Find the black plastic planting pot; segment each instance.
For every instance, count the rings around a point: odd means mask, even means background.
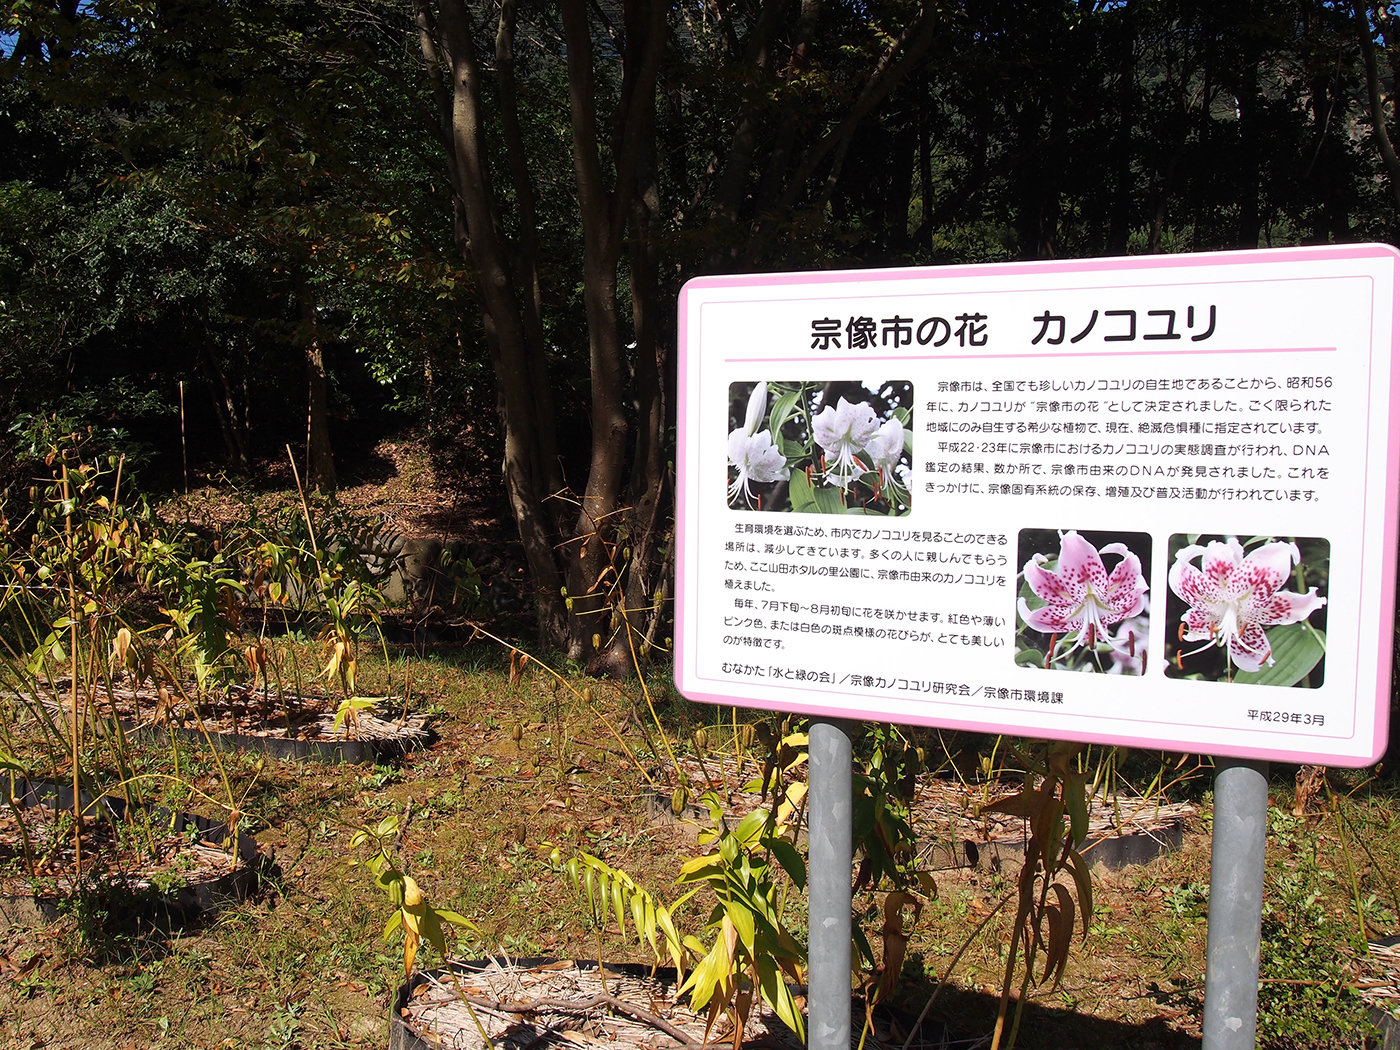
[[[327,740],[317,739],[305,740],[285,737],[215,732],[210,732],[207,739],[202,732],[184,727],[135,726],[124,724],[123,731],[133,739],[157,742],[168,741],[172,732],[176,739],[196,744],[212,743],[219,750],[263,754],[280,759],[312,760],[330,764],[386,764],[400,759],[411,750],[428,746],[435,740],[435,735],[387,740]]]
[[[257,844],[250,836],[238,833],[236,845],[238,867],[218,878],[149,895],[149,906],[175,921],[187,920],[229,902],[245,899],[254,888],[260,873],[260,855]],[[10,925],[30,925],[52,921],[60,914],[59,898],[48,895],[0,895],[0,929]],[[151,822],[175,832],[196,832],[201,840],[222,848],[230,833],[227,825],[198,815],[171,811],[163,806],[144,807]],[[72,810],[73,792],[71,786],[39,781],[16,781],[15,805],[21,810],[42,806],[58,810]],[[95,819],[125,820],[128,806],[124,799],[105,797],[95,803],[87,792],[81,792],[81,806]]]
[[[1158,857],[1179,850],[1183,845],[1185,834],[1185,817],[1171,816],[1156,822],[1149,828],[1128,830],[1112,835],[1090,836],[1079,848],[1089,865],[1101,864],[1110,871],[1145,864]],[[968,840],[956,846],[935,844],[927,856],[932,870],[966,867],[985,867],[992,863],[1019,863],[1025,852],[1025,837],[1007,836],[978,842]],[[708,810],[689,801],[679,816],[674,815],[670,798],[658,792],[645,795],[643,799],[644,812],[653,824],[691,823],[700,828],[713,826]],[[799,842],[806,842],[804,833],[799,836]]]
[[[1400,1020],[1393,1014],[1378,1007],[1372,1007],[1370,1013],[1372,1023],[1376,1025],[1381,1034],[1381,1042],[1375,1050],[1400,1050]]]

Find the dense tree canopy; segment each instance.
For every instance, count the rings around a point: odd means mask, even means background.
[[[506,493],[535,584],[539,624],[549,639],[600,668],[627,663],[625,618],[647,639],[660,639],[670,568],[674,310],[679,285],[696,273],[1188,251],[1396,237],[1400,168],[1388,127],[1397,34],[1386,7],[1356,2],[1153,0],[705,0],[333,0],[6,0],[0,91],[0,414],[23,429],[44,413],[141,427],[172,404],[176,378],[201,391],[207,454],[240,471],[290,440],[304,446],[315,482],[334,487],[334,420],[403,408],[442,440],[461,406],[494,411]]]

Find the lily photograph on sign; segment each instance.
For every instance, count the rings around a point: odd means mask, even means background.
[[[772,381],[729,385],[728,504],[733,509],[809,513],[905,515],[910,509],[913,385],[905,380],[873,381]]]
[[[1322,538],[1177,534],[1169,540],[1167,663],[1168,677],[1234,683],[1315,688],[1323,683],[1326,648],[1326,612],[1330,543]]]
[[[1017,665],[1047,669],[1139,676],[1146,672],[1151,553],[1151,538],[1147,533],[1027,529],[1018,534],[1018,561],[1022,569],[1016,606],[1018,630],[1015,658]]]

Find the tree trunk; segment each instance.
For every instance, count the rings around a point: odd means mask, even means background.
[[[1261,131],[1263,98],[1259,86],[1259,54],[1257,45],[1247,41],[1245,61],[1235,88],[1238,110],[1240,158],[1237,167],[1241,179],[1237,239],[1238,247],[1245,249],[1258,249],[1262,224],[1261,197],[1262,142]]]
[[[1118,128],[1113,147],[1114,193],[1106,247],[1107,254],[1115,256],[1126,255],[1130,227],[1133,181],[1131,168],[1137,70],[1136,41],[1134,29],[1134,6],[1132,0],[1127,0],[1121,10],[1122,39],[1120,43],[1119,94]]]
[[[1364,0],[1354,0],[1354,10],[1364,63],[1368,92],[1369,113],[1374,139],[1383,161],[1396,202],[1400,207],[1400,160],[1393,146],[1387,124],[1372,29]]]
[[[551,41],[562,31],[578,223],[584,244],[580,271],[553,279],[580,283],[589,347],[587,478],[567,486],[556,454],[555,413],[545,361],[547,325],[535,236],[534,164],[528,155],[515,76],[517,0],[502,0],[496,19],[490,87],[477,50],[487,36],[471,19],[483,11],[460,0],[413,0],[415,21],[446,148],[457,245],[476,275],[475,293],[496,381],[504,442],[505,486],[535,588],[541,635],[597,672],[626,672],[634,650],[656,637],[664,614],[673,544],[666,439],[674,398],[668,397],[669,353],[664,334],[674,326],[672,275],[661,278],[662,206],[657,169],[655,104],[658,78],[676,5],[633,0],[605,9],[589,0],[564,0],[558,5],[528,5]],[[767,112],[775,46],[794,39],[793,68],[802,69],[814,37],[819,0],[801,0],[795,36],[780,36],[792,0],[762,0],[742,45],[728,22],[726,52],[747,97],[727,126],[728,143],[695,187],[691,213],[708,210],[710,235],[723,226],[735,234],[720,255],[730,259],[764,238],[761,227],[809,196],[820,210],[822,196],[807,193],[820,165],[833,180],[857,125],[909,72],[932,38],[937,13],[930,5],[890,43],[837,125],[794,159],[795,129],[785,130],[767,166],[753,152],[770,141]],[[608,142],[599,141],[597,61],[621,66],[619,99]],[[494,173],[512,183],[511,214],[505,215],[495,190],[486,128],[498,128]],[[607,24],[615,51],[594,55],[593,31],[621,6],[623,27]],[[627,317],[618,296],[625,265],[632,313]],[[763,201],[753,200],[754,169],[765,170]],[[486,98],[501,108],[488,115]]]
[[[665,19],[632,11],[634,25],[648,24],[644,47],[634,40],[624,52],[624,75],[618,126],[624,130],[616,152],[616,183],[610,192],[604,185],[597,133],[592,43],[584,0],[563,0],[562,9],[566,45],[575,176],[584,240],[583,282],[590,351],[592,437],[588,476],[571,536],[564,546],[568,559],[567,586],[574,605],[568,649],[571,657],[593,660],[610,630],[617,601],[623,597],[620,541],[616,538],[620,515],[627,512],[621,503],[629,430],[624,404],[625,367],[619,319],[618,269],[626,220],[632,212],[640,158],[655,149],[648,139],[654,127],[654,84],[664,42]]]
[[[543,448],[553,446],[554,418],[542,418],[537,411],[536,388],[525,326],[499,234],[500,225],[488,162],[480,65],[473,40],[468,12],[462,0],[442,0],[436,24],[421,2],[416,7],[422,49],[430,70],[448,74],[448,84],[436,78],[433,86],[444,96],[439,107],[449,123],[444,130],[453,181],[454,198],[463,228],[458,239],[465,258],[477,271],[476,293],[499,390],[504,441],[503,473],[508,500],[520,535],[535,592],[538,625],[545,638],[558,645],[569,635],[569,618],[559,591],[560,572],[555,560],[555,538],[543,501],[550,493],[545,481],[556,467],[544,461]]]
[[[207,329],[201,342],[202,355],[205,363],[208,386],[214,410],[230,461],[236,470],[245,475],[250,471],[250,460],[246,419],[240,416],[232,387],[210,344]]]
[[[625,536],[631,548],[624,548],[626,569],[621,618],[627,629],[615,633],[598,661],[599,670],[626,672],[635,656],[644,658],[669,596],[668,568],[664,555],[658,566],[655,553],[667,519],[665,456],[663,443],[667,428],[667,403],[662,380],[668,361],[661,339],[658,230],[660,191],[655,148],[655,92],[648,92],[640,109],[642,149],[638,153],[636,184],[638,189],[631,204],[628,229],[628,271],[630,278],[635,355],[636,427]],[[648,0],[628,0],[625,10],[630,69],[646,68],[640,42],[650,39],[653,28],[650,19],[665,19]]]

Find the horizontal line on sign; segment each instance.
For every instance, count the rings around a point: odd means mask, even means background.
[[[1292,348],[1146,350],[1142,351],[1056,352],[1017,354],[968,354],[900,355],[871,354],[855,356],[823,356],[819,358],[787,357],[733,357],[724,359],[726,363],[777,363],[811,361],[855,361],[888,360],[898,361],[967,359],[971,360],[1085,357],[1171,356],[1202,355],[1316,353],[1335,352],[1337,347],[1300,347]]]

